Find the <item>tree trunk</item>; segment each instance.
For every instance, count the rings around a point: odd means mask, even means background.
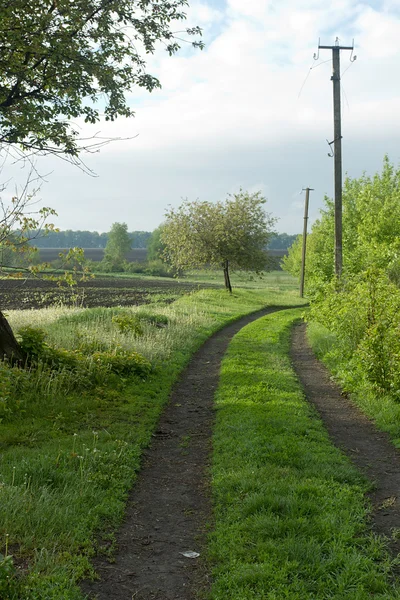
[[[0,310],[0,360],[8,359],[10,362],[21,361],[23,358],[22,351],[4,314]]]
[[[229,271],[229,264],[228,260],[225,260],[223,264],[224,277],[225,283],[225,288],[231,293],[232,293],[232,289],[230,280]]]

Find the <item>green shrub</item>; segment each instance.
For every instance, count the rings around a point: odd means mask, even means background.
[[[145,274],[153,276],[166,277],[173,277],[173,274],[170,268],[165,263],[160,260],[154,260],[148,262],[145,269]]]
[[[118,330],[122,333],[131,333],[136,336],[140,336],[143,335],[143,329],[137,316],[131,313],[121,313],[123,314],[114,315],[112,318],[112,322],[117,326]]]
[[[136,262],[128,262],[125,268],[125,272],[129,273],[144,274],[146,271],[146,263]]]
[[[325,292],[314,299],[310,313],[312,319],[322,324],[335,334],[337,341],[336,353],[341,354],[341,362],[346,364],[345,371],[364,378],[379,390],[392,393],[400,401],[400,291],[397,286],[390,282],[388,275],[380,269],[371,268],[364,273],[344,281],[339,285],[334,282],[325,287]]]
[[[26,356],[33,357],[37,357],[43,355],[45,351],[48,347],[45,341],[46,333],[41,329],[30,326],[26,326],[18,330],[18,336],[20,345],[23,352]]]
[[[169,323],[169,318],[165,315],[158,314],[154,314],[150,312],[145,311],[141,311],[137,313],[137,318],[141,321],[148,323],[157,327],[166,327]]]
[[[27,357],[27,371],[5,364],[0,365],[0,383],[2,391],[0,398],[0,418],[4,418],[8,415],[16,412],[19,408],[17,389],[15,382],[20,382],[25,392],[29,392],[29,388],[41,387],[43,396],[52,394],[56,389],[59,394],[62,389],[66,392],[89,389],[102,384],[110,378],[110,374],[122,376],[137,375],[144,378],[151,370],[151,363],[139,353],[126,351],[118,346],[111,350],[101,350],[95,340],[81,343],[78,349],[70,350],[52,347],[46,343],[44,331],[27,326],[19,331],[22,345]],[[123,313],[118,322],[121,331],[134,331],[137,336],[143,331],[137,318],[129,314]]]
[[[97,352],[93,354],[93,360],[98,366],[109,368],[112,372],[122,376],[135,375],[143,377],[148,375],[151,370],[151,363],[139,353],[126,351],[118,349],[113,352]]]

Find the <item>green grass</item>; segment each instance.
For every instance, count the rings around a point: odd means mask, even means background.
[[[209,555],[214,568],[214,581],[210,598],[214,600],[366,600],[372,598],[389,600],[400,599],[400,587],[391,582],[390,571],[391,565],[384,541],[368,533],[369,507],[364,497],[369,485],[340,451],[333,446],[318,416],[305,400],[288,358],[290,326],[301,315],[302,310],[290,310],[267,316],[247,326],[235,336],[223,361],[220,384],[216,398],[217,414],[213,444],[214,456],[212,469],[215,516],[215,531],[211,534]]]
[[[231,274],[231,281],[233,287],[256,289],[274,289],[277,291],[292,291],[297,292],[299,287],[297,279],[284,271],[273,271],[264,273],[261,277],[253,273],[241,271],[233,271]],[[175,279],[178,281],[205,284],[211,284],[224,287],[224,280],[222,270],[209,269],[189,271],[182,276]],[[135,273],[96,273],[96,277],[103,278],[140,279],[147,279],[168,282],[168,278]]]
[[[205,290],[183,297],[168,307],[153,305],[128,309],[47,309],[40,311],[10,311],[8,316],[15,330],[32,323],[46,329],[51,346],[71,351],[101,344],[111,351],[117,347],[142,353],[153,365],[152,373],[144,380],[138,377],[118,377],[108,372],[96,381],[96,365],[88,360],[90,370],[50,372],[44,366],[28,371],[11,371],[10,404],[5,403],[0,424],[1,455],[0,462],[0,552],[4,553],[7,535],[10,552],[20,572],[19,578],[2,579],[2,562],[0,557],[0,597],[9,600],[77,600],[82,597],[77,584],[80,578],[91,573],[91,557],[97,552],[108,554],[113,551],[114,533],[122,519],[128,491],[134,482],[143,448],[148,445],[160,414],[168,398],[171,387],[195,350],[215,331],[227,323],[269,304],[291,305],[299,302],[296,293],[239,289],[231,295],[221,290]],[[111,319],[116,314],[139,315],[143,313],[143,335],[138,337],[132,332],[121,332]],[[168,326],[160,327],[149,319],[149,312],[159,315],[158,321]],[[7,390],[9,372],[5,368],[1,373]],[[5,581],[8,586],[6,593],[1,586]]]
[[[395,446],[400,448],[400,403],[393,398],[390,394],[380,393],[359,374],[349,370],[348,360],[343,361],[343,355],[340,351],[335,335],[330,332],[321,324],[314,322],[309,322],[307,330],[308,339],[315,353],[325,364],[345,390],[351,392],[351,398],[367,416],[373,420],[379,429],[388,432]]]
[[[233,271],[231,274],[231,282],[233,287],[256,289],[265,288],[277,291],[298,291],[298,280],[289,274],[282,271],[275,271],[267,272],[260,276],[255,274],[242,271]],[[217,284],[223,286],[224,282],[222,270],[197,270],[185,273],[185,277],[181,280],[199,283],[207,283]]]

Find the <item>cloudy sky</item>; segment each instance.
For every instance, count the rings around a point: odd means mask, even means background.
[[[178,206],[184,198],[216,201],[242,188],[251,191],[261,190],[268,200],[268,210],[278,218],[277,231],[297,234],[302,228],[304,196],[300,192],[306,185],[315,189],[310,198],[310,218],[316,219],[324,194],[333,195],[333,159],[329,158],[327,140],[333,140],[332,106],[331,51],[321,51],[318,60],[313,59],[320,38],[321,44],[332,45],[337,37],[342,45],[351,45],[354,37],[357,60],[350,63],[350,52],[341,52],[342,81],[343,153],[344,169],[352,178],[379,170],[385,153],[398,165],[400,157],[400,0],[191,0],[186,26],[201,25],[206,46],[202,52],[188,47],[171,59],[162,49],[151,61],[151,72],[160,78],[162,89],[151,94],[134,89],[130,100],[136,111],[136,118],[98,126],[93,131],[105,136],[131,138],[113,143],[85,160],[99,177],[93,178],[59,160],[41,159],[38,166],[42,173],[50,173],[40,192],[43,204],[54,207],[59,215],[57,223],[61,228],[107,231],[114,221],[126,222],[130,230],[151,230],[158,226],[168,205]]]

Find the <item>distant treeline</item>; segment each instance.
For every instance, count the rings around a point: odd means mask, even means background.
[[[64,230],[66,231],[51,232],[46,235],[40,235],[39,233],[37,238],[33,232],[31,244],[39,248],[71,248],[75,247],[88,248],[105,248],[108,237],[108,233],[100,233],[96,231],[91,231],[79,230],[75,231],[71,230]],[[142,231],[129,232],[132,242],[132,248],[146,248],[148,239],[151,237],[151,232]]]
[[[88,248],[105,248],[108,237],[108,233],[100,233],[96,231],[91,231],[79,230],[75,231],[71,230],[64,230],[66,231],[51,232],[47,235],[39,235],[30,243],[39,248],[70,248],[75,247]],[[275,234],[268,247],[270,249],[284,250],[290,247],[298,235],[290,235],[285,233]],[[152,233],[147,231],[136,231],[128,233],[132,240],[131,248],[146,248]]]
[[[273,238],[268,246],[268,249],[275,250],[285,250],[289,248],[294,242],[298,236],[297,234],[291,234],[282,233],[278,234],[275,234]]]

